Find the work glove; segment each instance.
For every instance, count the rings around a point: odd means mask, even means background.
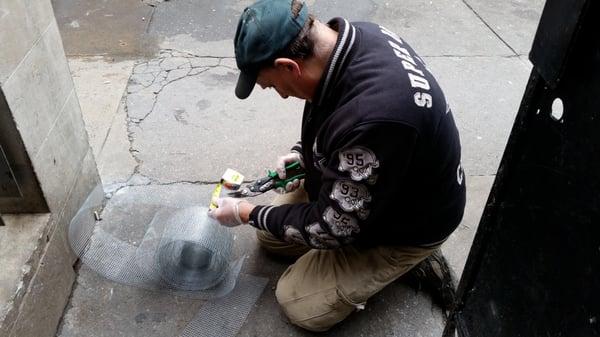
[[[218,198],[216,202],[218,207],[214,209],[210,209],[208,212],[208,216],[218,221],[222,225],[229,227],[233,227],[238,226],[243,224],[239,212],[239,206],[241,202],[246,200],[234,198]]]
[[[280,179],[286,179],[286,172],[285,167],[290,164],[294,162],[300,162],[301,167],[305,167],[304,166],[302,155],[296,152],[292,152],[290,153],[279,157],[276,164],[276,171]],[[291,192],[297,189],[300,185],[300,179],[294,179],[294,180],[286,184],[285,189],[281,187],[274,190],[280,194]]]

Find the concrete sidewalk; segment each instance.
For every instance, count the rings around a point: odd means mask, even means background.
[[[109,224],[123,223],[122,231],[134,233],[148,223],[154,209],[139,204],[174,203],[180,205],[207,204],[212,186],[227,167],[237,168],[249,177],[258,177],[299,138],[302,102],[295,99],[281,100],[275,92],[256,90],[248,101],[239,101],[233,96],[233,90],[237,76],[231,41],[239,13],[250,1],[206,1],[201,5],[191,0],[161,1],[142,3],[131,0],[109,0],[99,7],[91,0],[66,1],[55,0],[54,5],[93,148],[109,200],[102,216]],[[530,72],[527,56],[543,5],[542,0],[491,2],[481,0],[403,1],[336,1],[312,0],[307,3],[323,20],[333,16],[377,22],[398,33],[420,53],[444,89],[460,130],[463,149],[463,165],[467,175],[468,201],[464,221],[443,248],[457,275],[461,273]],[[176,336],[203,302],[153,294],[108,282],[83,266],[57,336]],[[444,325],[441,314],[425,294],[415,292],[401,283],[395,283],[370,300],[365,310],[357,313],[327,335],[338,336],[440,336]],[[269,283],[238,335],[243,336],[304,336],[309,334],[286,323],[275,300],[273,288],[286,265],[267,256],[256,247],[252,228],[235,228],[238,246],[249,255],[243,272],[270,278]],[[266,204],[272,195],[264,195],[259,200]]]

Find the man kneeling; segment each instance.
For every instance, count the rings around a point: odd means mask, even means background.
[[[245,9],[239,21],[234,42],[236,59],[240,74],[235,92],[239,99],[247,99],[256,83],[263,88],[274,88],[283,99],[292,96],[306,100],[301,131],[301,141],[293,146],[290,153],[279,158],[277,166],[280,177],[285,178],[285,165],[298,160],[306,172],[305,180],[289,183],[284,194],[267,206],[254,205],[246,200],[227,198],[218,200],[219,207],[209,214],[223,225],[233,226],[247,223],[257,228],[258,240],[264,248],[274,253],[299,258],[282,275],[277,286],[276,297],[291,322],[310,331],[326,331],[355,310],[364,308],[368,299],[435,252],[462,220],[465,203],[465,178],[460,163],[460,140],[451,112],[440,87],[421,59],[407,43],[386,28],[372,23],[351,23],[340,17],[323,24],[309,14],[306,5],[296,0],[261,0]]]

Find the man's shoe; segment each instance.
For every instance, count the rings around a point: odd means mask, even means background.
[[[455,298],[456,279],[440,249],[436,249],[434,253],[414,267],[406,274],[401,279],[407,283],[418,291],[423,290],[431,294],[434,303],[441,307],[446,317],[448,316],[454,304]]]

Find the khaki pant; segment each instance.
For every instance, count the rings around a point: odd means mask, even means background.
[[[276,292],[276,297],[284,312],[293,324],[312,331],[326,331],[344,319],[355,310],[363,309],[368,299],[430,255],[438,246],[428,248],[401,246],[382,246],[370,248],[357,248],[351,245],[332,250],[319,250],[282,241],[265,231],[257,231],[257,237],[260,245],[270,252],[287,257],[299,257],[296,262],[287,268],[278,281]],[[300,190],[279,196],[272,202],[276,205],[303,202],[307,200],[304,190]]]

